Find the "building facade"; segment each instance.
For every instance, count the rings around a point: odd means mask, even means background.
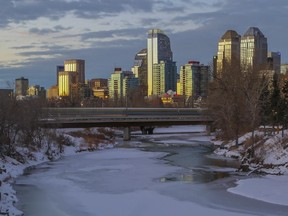
[[[129,91],[138,86],[139,86],[139,79],[135,77],[135,76],[132,71],[122,71],[122,69],[120,68],[115,68],[114,72],[108,80],[109,92],[109,98],[113,99],[114,100],[119,100],[123,98],[127,95]]]
[[[107,88],[108,86],[108,79],[100,78],[97,78],[89,80],[89,87],[92,89],[98,89]]]
[[[152,95],[156,95],[159,93],[152,90],[158,89],[161,87],[156,86],[159,82],[154,80],[154,78],[159,76],[154,76],[154,69],[160,70],[161,65],[156,66],[154,67],[155,64],[160,64],[160,62],[164,62],[170,65],[173,61],[173,55],[171,50],[170,41],[169,37],[161,30],[159,29],[151,29],[153,30],[149,30],[148,34],[147,45],[147,74],[148,96]],[[176,80],[175,82],[175,87],[176,85]],[[163,63],[161,63],[162,65],[163,67]],[[177,89],[173,89],[171,90],[175,90]],[[166,73],[166,71],[163,72]]]
[[[85,60],[77,59],[71,59],[69,60],[65,60],[64,63],[64,71],[75,72],[76,74],[76,83],[83,84],[85,84]]]
[[[46,98],[46,90],[45,88],[38,85],[32,85],[34,86],[30,86],[28,89],[28,95],[31,96],[36,96],[42,98]]]
[[[59,84],[59,72],[61,72],[65,71],[64,66],[65,65],[58,65],[57,67],[56,65],[56,69],[57,83],[57,87]]]
[[[281,56],[280,52],[268,52],[267,61],[268,64],[268,68],[269,70],[273,70],[275,74],[279,75],[281,72]]]
[[[250,27],[246,32],[241,39],[241,62],[242,66],[263,69],[267,66],[267,54],[268,50],[267,39],[264,35],[260,30],[259,28],[255,27]]]
[[[153,76],[152,91],[154,95],[161,95],[169,90],[171,90],[175,91],[177,87],[177,70],[176,63],[171,61],[161,61],[158,63],[153,65]]]
[[[72,71],[73,72],[67,71],[62,71],[64,72],[59,72],[58,75],[59,76],[58,79],[59,84],[58,85],[58,93],[59,97],[70,97],[74,95],[77,87],[77,75],[76,73]]]
[[[231,67],[229,66],[233,65],[236,66],[240,66],[240,49],[241,37],[236,31],[232,30],[228,30],[221,38],[218,43],[218,50],[217,57],[216,61],[217,61],[216,71],[217,71],[215,75],[220,76],[221,75],[221,71],[225,70],[225,66]]]
[[[15,80],[15,94],[16,98],[18,96],[27,96],[28,92],[27,93],[29,86],[29,80],[26,78],[22,77]]]
[[[147,75],[148,77],[147,70],[147,49],[143,49],[135,55],[134,65],[131,69],[135,76],[135,77],[139,79],[139,84],[142,88],[144,92],[145,95],[147,95],[148,91],[148,87],[147,82],[148,84]]]
[[[200,62],[196,61],[189,61],[189,62],[180,68],[180,86],[179,93],[184,96],[185,96],[186,100],[190,99],[191,97],[194,101],[195,100],[200,97],[204,98],[207,97],[208,89],[208,84],[211,79],[210,71],[210,67],[205,65],[200,64]]]

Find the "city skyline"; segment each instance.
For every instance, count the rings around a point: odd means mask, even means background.
[[[239,2],[235,0],[212,0],[200,1],[184,0],[175,2],[146,0],[137,2],[129,0],[121,1],[87,1],[83,2],[74,0],[52,1],[41,1],[25,0],[21,1],[6,1],[1,3],[0,14],[0,32],[1,36],[0,47],[0,87],[6,87],[6,82],[13,82],[18,78],[24,76],[33,85],[38,84],[47,88],[57,83],[55,73],[57,65],[61,65],[65,59],[84,59],[86,63],[86,75],[88,80],[97,77],[108,78],[117,66],[129,71],[133,65],[135,54],[146,47],[146,40],[149,29],[156,28],[162,29],[170,38],[173,52],[173,60],[176,61],[179,74],[179,68],[190,60],[195,60],[205,64],[211,63],[213,55],[217,54],[217,47],[218,41],[226,30],[232,29],[243,35],[248,28],[252,26],[258,27],[268,39],[268,51],[279,51],[282,55],[282,63],[287,63],[288,44],[285,39],[288,35],[285,25],[286,24],[288,3],[284,0],[274,2],[263,0],[246,0]]]

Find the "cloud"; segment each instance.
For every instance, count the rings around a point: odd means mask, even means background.
[[[53,28],[32,28],[28,31],[31,33],[40,35],[44,35],[54,33],[58,33],[64,31],[66,31],[72,29],[72,27],[65,27],[58,25]]]

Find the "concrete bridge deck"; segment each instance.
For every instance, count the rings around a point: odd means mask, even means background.
[[[206,110],[191,108],[45,108],[42,117],[39,121],[43,127],[54,128],[74,128],[97,127],[124,127],[124,139],[130,139],[130,127],[134,126],[138,126],[145,130],[150,130],[156,126],[183,125],[211,125],[212,121],[211,117],[207,115]]]

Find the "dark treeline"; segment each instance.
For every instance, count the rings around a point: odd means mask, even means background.
[[[280,126],[282,126],[282,131],[287,128],[288,118],[288,81],[283,79],[280,74],[272,74],[272,70],[265,70],[257,68],[245,67],[226,65],[224,69],[219,73],[216,74],[214,79],[209,86],[209,92],[207,102],[208,109],[215,120],[215,127],[220,131],[218,135],[222,140],[235,140],[238,146],[238,138],[242,135],[248,132],[252,132],[252,143],[254,143],[254,131],[259,129],[260,126],[272,126],[274,132]]]
[[[47,106],[45,100],[32,98],[23,100],[17,100],[13,98],[6,96],[1,95],[0,98],[0,156],[10,156],[19,160],[24,159],[19,153],[20,148],[24,147],[32,151],[34,151],[40,148],[44,145],[46,146],[48,156],[49,156],[51,148],[52,143],[57,143],[58,147],[61,147],[65,139],[63,136],[55,134],[55,131],[47,130],[41,128],[38,121],[41,115],[42,109],[43,106]]]

